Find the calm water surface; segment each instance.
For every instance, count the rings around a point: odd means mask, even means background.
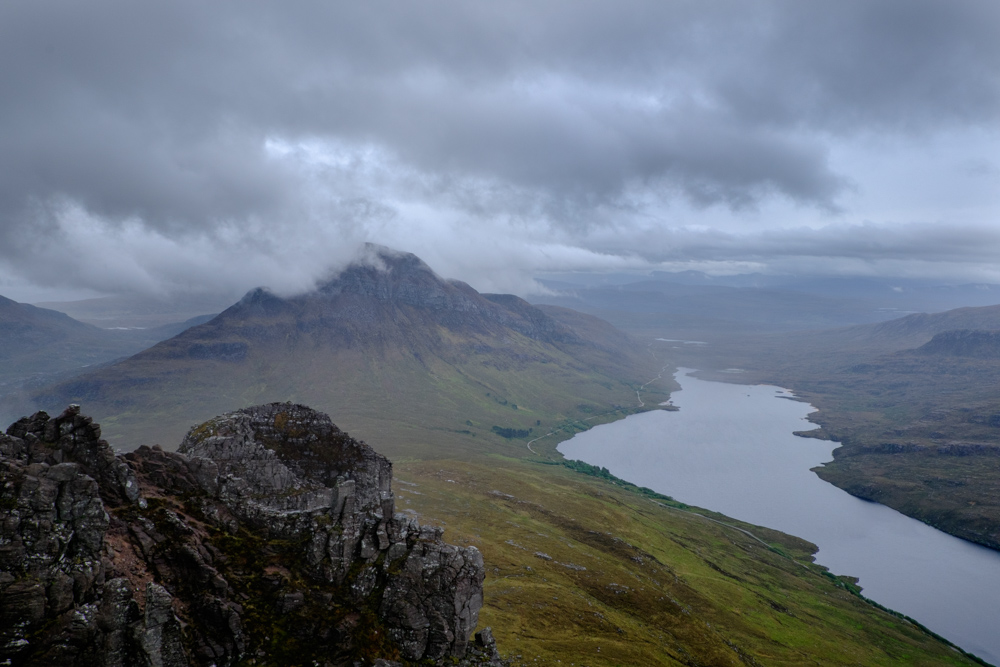
[[[859,577],[866,596],[914,618],[973,654],[1000,666],[1000,553],[950,536],[879,504],[862,501],[821,480],[809,469],[831,460],[836,443],[794,436],[792,432],[817,428],[805,420],[813,406],[789,399],[793,394],[775,386],[747,386],[705,381],[688,376],[689,369],[681,369],[676,377],[683,389],[671,396],[679,412],[656,411],[640,414],[581,433],[558,447],[565,456],[608,468],[614,475],[685,502],[805,538],[820,547],[816,560],[837,574]]]

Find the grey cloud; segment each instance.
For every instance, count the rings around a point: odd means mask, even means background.
[[[457,207],[475,220],[503,216],[536,224],[589,229],[679,198],[699,206],[749,209],[776,198],[826,211],[838,211],[853,182],[828,160],[831,142],[870,135],[917,136],[954,127],[995,126],[1000,117],[1000,5],[989,0],[804,3],[796,0],[703,2],[459,2],[267,3],[255,1],[142,3],[102,0],[84,3],[41,1],[0,5],[0,151],[0,237],[10,262],[28,271],[25,252],[44,234],[59,234],[59,212],[76,205],[105,223],[105,231],[134,223],[174,239],[212,238],[218,228],[263,247],[293,229],[304,235],[331,224],[354,242],[375,234],[401,198],[433,207]],[[357,175],[345,169],[305,174],[262,149],[270,139],[333,142],[359,154],[374,146],[384,169]]]
[[[990,225],[946,225],[923,223],[893,224],[864,223],[851,225],[832,225],[816,228],[781,229],[739,234],[710,229],[684,229],[635,231],[621,235],[622,245],[616,246],[613,240],[602,237],[593,240],[592,246],[605,248],[620,253],[633,252],[651,264],[685,262],[758,262],[761,267],[776,267],[790,259],[822,260],[833,266],[836,261],[879,263],[914,261],[924,264],[991,264],[1000,252],[1000,230]]]

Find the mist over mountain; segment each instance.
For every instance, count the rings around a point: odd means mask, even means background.
[[[89,7],[12,4],[0,7],[5,104],[0,113],[0,292],[30,301],[6,285],[112,294],[193,292],[207,284],[240,293],[259,283],[284,291],[306,288],[336,259],[347,261],[357,244],[374,240],[413,249],[439,269],[484,291],[526,291],[538,272],[691,271],[826,276],[936,277],[970,283],[997,283],[1000,110],[998,8],[987,0],[851,2],[803,5],[791,0],[678,4],[633,0],[614,6],[517,2],[494,7],[447,0],[428,7],[388,0],[358,6],[307,4],[280,13],[259,0],[149,7],[109,0]]]
[[[366,257],[310,292],[285,299],[263,288],[255,289],[218,316],[115,365],[89,373],[36,394],[36,405],[47,409],[65,403],[81,403],[103,423],[106,431],[128,446],[158,442],[170,447],[194,421],[264,400],[299,401],[327,410],[353,431],[370,438],[373,432],[392,431],[400,444],[425,439],[430,429],[445,441],[473,435],[496,439],[493,427],[527,433],[555,414],[564,417],[589,416],[637,404],[634,386],[650,380],[650,358],[627,337],[596,318],[555,307],[538,308],[512,295],[482,295],[463,282],[443,280],[415,255],[369,245]]]
[[[597,315],[631,332],[680,338],[725,339],[734,326],[745,334],[814,331],[887,321],[912,313],[943,311],[960,307],[992,305],[1000,300],[1000,285],[951,283],[934,279],[865,278],[845,276],[824,278],[805,275],[774,275],[758,273],[717,275],[696,271],[671,272],[655,271],[647,275],[575,273],[562,276],[544,274],[538,281],[549,291],[527,297],[535,304],[557,304]]]

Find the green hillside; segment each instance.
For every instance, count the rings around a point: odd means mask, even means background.
[[[815,546],[800,539],[661,498],[645,496],[613,482],[585,476],[562,467],[492,456],[472,461],[408,461],[396,466],[397,509],[417,511],[421,521],[443,524],[447,541],[480,548],[488,568],[480,624],[492,626],[502,653],[519,665],[833,665],[931,665],[976,664],[974,660],[907,620],[883,610],[859,597],[850,579],[837,578],[811,562]]]

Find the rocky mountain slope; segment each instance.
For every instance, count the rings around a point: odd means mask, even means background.
[[[454,447],[466,449],[484,441],[503,446],[493,427],[520,433],[637,404],[634,389],[657,374],[649,355],[604,321],[560,308],[537,308],[512,295],[482,295],[463,282],[443,280],[416,256],[372,245],[368,256],[309,293],[286,299],[257,288],[220,315],[109,368],[103,368],[37,394],[35,407],[52,410],[69,402],[79,403],[98,418],[116,441],[129,445],[177,442],[192,423],[249,404],[288,400],[306,403],[335,414],[348,430],[403,446],[433,442],[439,452]]]
[[[426,527],[394,509],[391,462],[334,426],[327,416],[300,405],[270,404],[223,415],[191,430],[177,454],[147,447],[116,457],[101,436],[100,427],[73,406],[54,419],[42,412],[18,421],[0,439],[0,501],[5,513],[0,529],[0,663],[16,665],[156,665],[315,664],[319,665],[500,664],[488,630],[469,643],[482,604],[483,558],[475,548],[445,545],[439,528]]]

